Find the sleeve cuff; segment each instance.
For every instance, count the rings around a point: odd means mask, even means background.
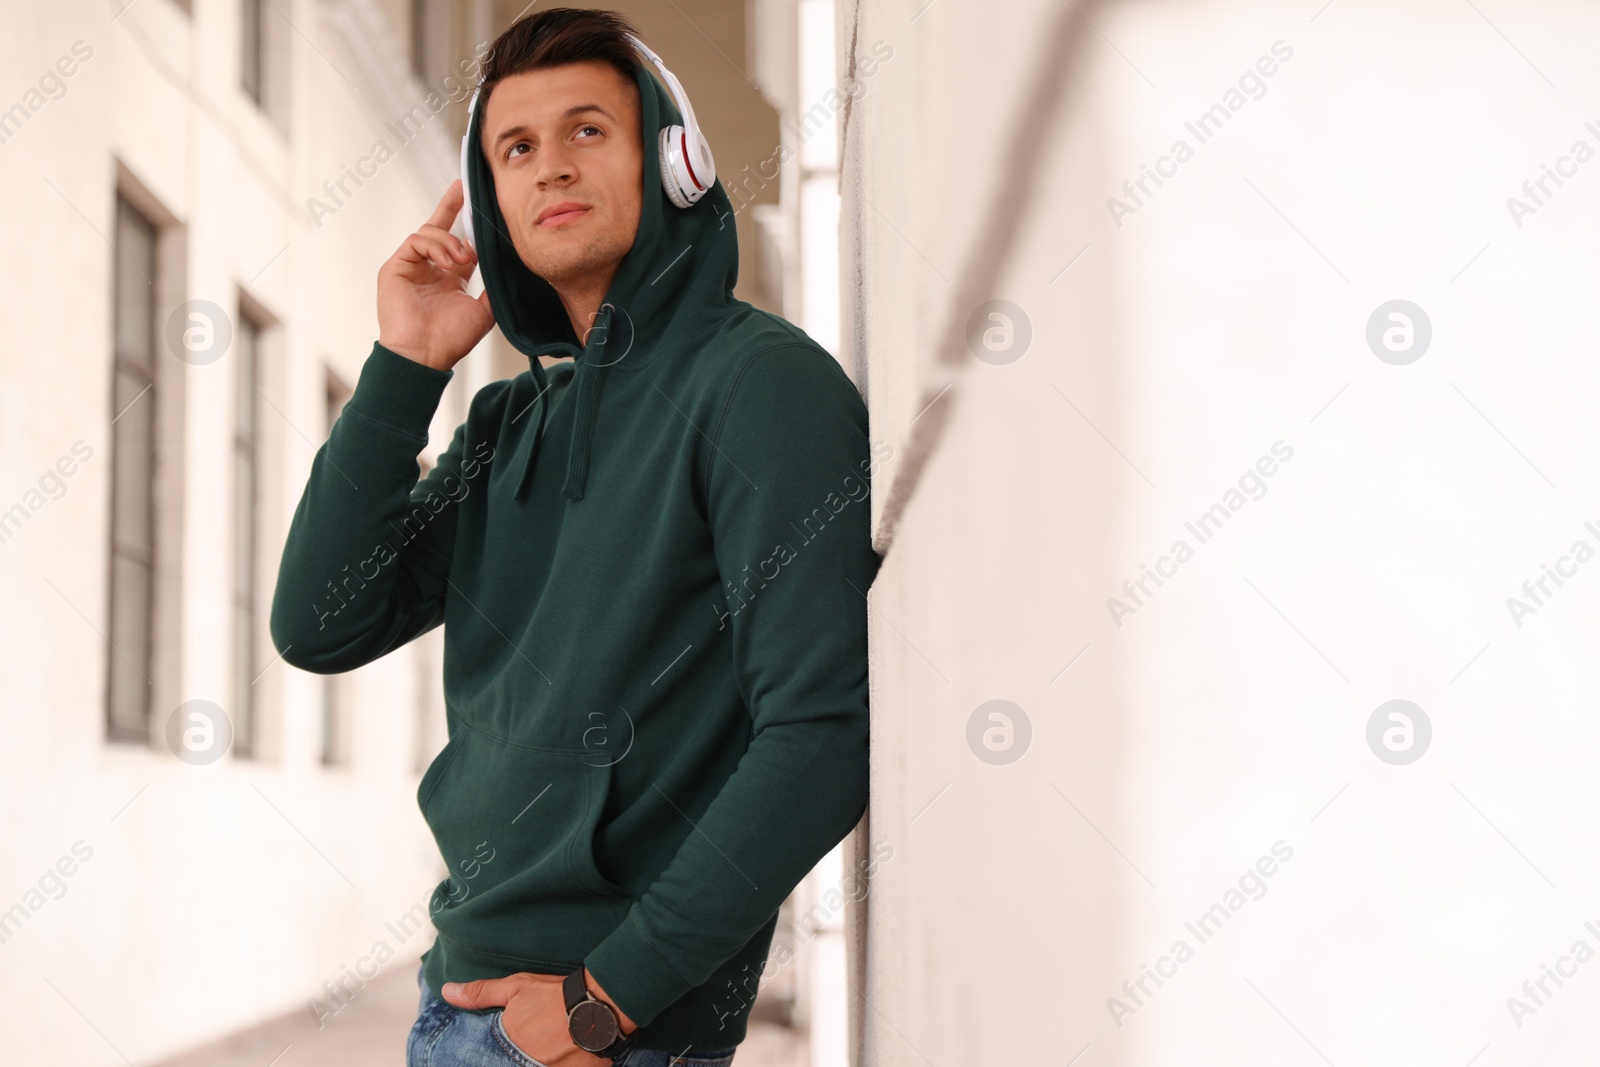
[[[372,419],[425,438],[445,387],[454,376],[454,371],[432,368],[394,352],[376,342],[363,366],[356,386],[348,403]]]
[[[635,907],[612,933],[591,951],[583,964],[605,992],[635,1024],[641,1027],[648,1025],[664,1009],[696,985],[682,976],[674,965],[651,944],[639,926]]]

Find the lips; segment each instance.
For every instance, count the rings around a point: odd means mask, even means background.
[[[552,227],[561,225],[576,219],[590,211],[590,205],[574,202],[562,202],[545,209],[536,220],[536,225],[543,227]]]

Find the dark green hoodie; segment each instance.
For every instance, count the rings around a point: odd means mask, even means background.
[[[838,362],[796,326],[733,297],[738,252],[732,207],[720,181],[691,209],[674,208],[660,186],[656,131],[681,119],[667,92],[639,65],[644,156],[641,225],[586,343],[580,344],[552,287],[524,267],[509,240],[482,151],[470,152],[469,177],[482,274],[500,330],[530,360],[527,373],[483,387],[426,479],[416,463],[451,371],[438,371],[375,345],[351,398],[316,456],[285,546],[271,613],[271,636],[287,663],[319,675],[355,670],[443,623],[448,742],[424,774],[416,796],[450,872],[432,897],[437,939],[423,959],[429,986],[525,972],[564,974],[582,963],[640,1028],[638,1045],[680,1054],[738,1043],[786,894],[863,816],[868,784],[867,594],[880,562],[869,542],[869,479],[884,450],[869,448],[866,406]],[[545,371],[537,355],[576,356]]]

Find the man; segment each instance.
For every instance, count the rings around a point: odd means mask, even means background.
[[[628,41],[629,24],[610,12],[551,9],[521,20],[492,45],[470,131],[466,166],[477,251],[449,232],[464,199],[458,184],[379,272],[379,335],[351,398],[316,457],[285,547],[270,620],[274,642],[291,665],[322,674],[356,669],[443,623],[448,742],[423,776],[417,798],[450,872],[432,902],[437,939],[422,959],[422,1008],[407,1045],[411,1065],[498,1062],[564,1067],[726,1065],[740,1040],[784,897],[863,815],[867,796],[866,594],[880,561],[869,545],[869,479],[875,465],[863,401],[836,361],[798,328],[733,297],[738,255],[730,201],[719,181],[687,209],[671,203],[662,186],[657,135],[683,117]],[[415,463],[452,368],[495,324],[529,360],[529,372],[484,387],[426,479]],[[483,297],[464,291],[475,266],[483,271]],[[545,369],[538,356],[575,356]]]

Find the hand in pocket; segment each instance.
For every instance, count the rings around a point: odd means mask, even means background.
[[[586,1052],[574,1044],[568,1031],[561,976],[521,972],[497,979],[482,979],[466,983],[446,983],[441,990],[444,999],[455,1006],[480,1010],[493,1007],[503,1007],[499,1022],[507,1038],[527,1057],[546,1067],[610,1067],[610,1061]]]

